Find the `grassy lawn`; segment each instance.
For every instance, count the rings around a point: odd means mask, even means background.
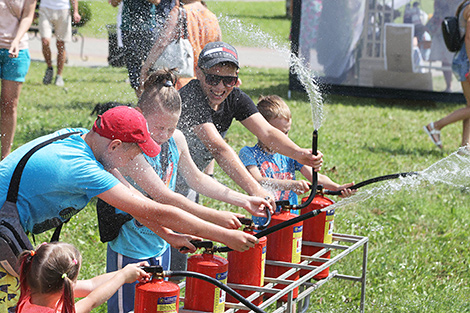
[[[336,232],[370,237],[369,247],[366,300],[366,312],[469,312],[470,253],[467,247],[470,218],[468,211],[468,193],[460,187],[439,183],[427,183],[395,191],[389,189],[377,190],[374,198],[341,207],[336,210],[335,223]],[[454,124],[444,129],[442,137],[445,149],[438,152],[421,129],[424,124],[441,117],[462,105],[454,104],[405,102],[332,96],[326,95],[323,108],[324,118],[320,129],[318,146],[325,156],[325,163],[322,171],[336,181],[344,183],[352,181],[358,182],[381,175],[407,171],[422,171],[455,151],[460,141],[461,124]],[[133,92],[125,81],[127,72],[123,69],[66,67],[64,73],[66,88],[41,85],[45,64],[33,62],[21,95],[15,147],[38,136],[63,127],[91,127],[95,117],[90,114],[96,103],[111,101],[135,102]],[[105,272],[106,247],[99,239],[94,202],[65,225],[61,240],[76,244],[83,253],[84,261],[81,277],[86,278]],[[358,312],[360,284],[340,280],[333,280],[312,294],[310,312]],[[260,94],[277,94],[286,98],[288,87],[288,70],[243,68],[241,74],[244,89],[255,101]],[[312,119],[306,95],[293,92],[293,97],[287,102],[293,112],[293,123],[290,135],[295,142],[304,147],[311,146]],[[236,121],[226,138],[236,151],[246,145],[254,145],[257,141]],[[361,252],[355,252],[333,267],[341,273],[359,275]],[[204,204],[215,208],[237,210],[230,206],[203,197]],[[219,181],[236,188],[223,172],[217,167],[215,176]],[[37,243],[47,240],[52,234],[48,233],[35,238]],[[470,174],[463,168],[461,177],[464,183]],[[105,305],[95,311],[105,312]],[[375,185],[363,189],[374,191]]]
[[[244,25],[256,25],[259,29],[273,37],[283,44],[288,44],[289,40],[290,20],[286,18],[285,1],[259,2],[215,1],[208,1],[207,4],[210,10],[216,14],[219,19],[224,41],[229,42],[234,45],[248,45],[252,43],[245,38],[237,36],[236,26],[239,21]],[[80,32],[85,36],[103,38],[107,38],[106,24],[115,24],[118,10],[110,5],[107,1],[97,0],[99,1],[89,1],[93,14],[92,18],[84,27],[80,28]]]

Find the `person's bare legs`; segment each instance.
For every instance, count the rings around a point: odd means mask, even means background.
[[[66,59],[66,52],[65,47],[65,43],[66,42],[57,40],[57,48],[58,52],[57,63],[57,75],[63,76],[62,75],[62,73]]]
[[[51,68],[52,66],[51,52],[50,45],[50,38],[42,38],[42,50],[44,58],[48,68]]]
[[[470,137],[470,82],[466,81],[461,82],[463,92],[466,99],[466,107],[456,110],[443,118],[439,120],[434,122],[434,129],[439,130],[450,124],[454,123],[461,120],[463,121],[462,142],[462,146],[466,145],[469,141]],[[428,124],[427,126],[429,130],[430,129]]]
[[[11,148],[15,132],[17,121],[17,107],[22,86],[22,83],[8,80],[2,80],[1,87],[1,115],[0,119],[1,141],[1,159],[3,159],[11,152]]]
[[[442,72],[445,80],[446,86],[445,92],[451,92],[452,90],[451,86],[452,82],[452,75],[453,75],[451,70],[446,70]],[[448,63],[444,61],[442,61],[442,66],[445,67],[451,67],[451,63]]]

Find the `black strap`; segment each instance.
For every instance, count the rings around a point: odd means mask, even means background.
[[[50,241],[51,242],[58,242],[59,240],[60,234],[64,223],[68,222],[68,219],[67,221],[61,224],[55,229]]]
[[[7,201],[14,203],[18,202],[17,201],[20,181],[25,166],[30,157],[37,151],[47,145],[55,141],[63,139],[68,137],[74,134],[78,134],[81,132],[72,132],[63,134],[45,141],[39,144],[34,147],[27,153],[23,156],[17,165],[13,173],[8,192],[7,197]],[[59,241],[60,234],[63,224],[61,224],[56,228],[50,242]],[[18,242],[22,243],[22,240],[18,240]],[[14,231],[15,238],[17,236]],[[25,249],[25,247],[21,247]]]
[[[71,132],[52,138],[41,143],[32,148],[29,152],[24,155],[17,165],[13,173],[8,192],[6,200],[13,203],[17,202],[19,187],[20,182],[23,171],[26,164],[30,157],[37,151],[43,147],[55,141],[63,139],[68,137],[74,134],[77,134],[81,132]]]

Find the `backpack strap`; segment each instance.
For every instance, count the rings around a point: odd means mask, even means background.
[[[55,141],[63,139],[68,137],[74,134],[77,134],[81,132],[71,132],[52,138],[41,143],[32,148],[30,151],[23,156],[17,165],[13,173],[8,192],[6,200],[10,202],[16,203],[17,201],[19,186],[22,174],[25,166],[30,157],[37,151],[43,147]]]
[[[69,133],[63,134],[47,140],[39,144],[34,147],[21,158],[14,171],[11,179],[6,200],[13,203],[17,202],[19,187],[20,182],[23,171],[27,162],[32,155],[37,151],[47,145],[55,141],[63,139],[75,134],[79,134],[81,132],[71,132]],[[59,241],[59,237],[63,223],[56,228],[50,242]]]

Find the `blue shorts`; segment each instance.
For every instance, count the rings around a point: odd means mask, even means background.
[[[452,70],[457,79],[461,82],[466,80],[466,79],[465,75],[469,72],[470,66],[469,60],[466,52],[465,45],[463,43],[462,47],[454,56],[452,64]]]
[[[130,258],[116,252],[111,249],[108,244],[107,251],[107,262],[106,271],[109,272],[115,271],[123,268],[128,264],[146,261],[151,265],[162,265],[164,270],[170,270],[171,249],[169,247],[161,256],[142,260]],[[125,313],[134,311],[135,285],[139,282],[125,284],[107,301],[108,313]]]
[[[16,58],[10,58],[9,55],[8,49],[0,49],[0,79],[13,81],[20,82],[25,82],[25,77],[30,67],[31,60],[29,52],[29,49],[23,49],[19,51],[19,56]]]

